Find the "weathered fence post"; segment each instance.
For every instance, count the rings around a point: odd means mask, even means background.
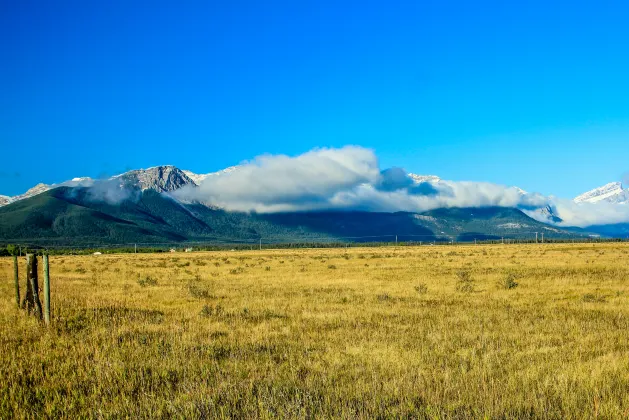
[[[13,255],[14,269],[14,279],[15,287],[16,299],[16,303],[19,308],[20,305],[20,296],[19,279],[18,266],[18,262],[17,255]]]
[[[35,312],[35,315],[41,319],[42,317],[42,310],[41,303],[39,299],[38,282],[37,260],[37,256],[34,254],[27,254],[27,286],[30,286],[30,296],[31,300],[29,303],[28,300],[29,294],[27,290],[27,307],[32,307]]]
[[[44,286],[44,318],[46,325],[50,324],[51,317],[50,310],[50,287],[49,264],[49,257],[46,253],[43,257]]]
[[[30,274],[29,274],[32,270],[32,260],[33,254],[26,254],[27,260],[26,288],[24,298],[22,301],[21,307],[29,312],[31,311],[33,302],[33,296],[30,278]]]

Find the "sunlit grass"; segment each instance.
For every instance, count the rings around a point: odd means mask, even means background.
[[[467,417],[624,418],[629,412],[629,247],[623,244],[464,246],[336,249],[51,257],[53,325],[48,329],[15,308],[11,259],[0,258],[0,417],[285,417]]]

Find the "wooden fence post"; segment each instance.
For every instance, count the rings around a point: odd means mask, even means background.
[[[16,301],[17,306],[20,307],[20,296],[19,279],[18,266],[18,262],[17,255],[13,255],[14,269],[14,281],[15,285]]]
[[[50,287],[49,264],[49,257],[46,253],[43,257],[43,262],[44,284],[44,318],[46,325],[49,325],[51,320],[50,313]]]
[[[31,311],[33,302],[33,296],[30,278],[30,274],[29,274],[32,270],[32,262],[33,254],[26,254],[27,259],[26,288],[25,294],[21,304],[21,307],[29,312]]]
[[[27,254],[27,275],[28,285],[30,285],[30,292],[31,302],[27,302],[27,306],[32,307],[35,312],[35,315],[41,319],[42,317],[42,310],[41,303],[39,299],[39,292],[37,264],[37,256],[34,254]]]

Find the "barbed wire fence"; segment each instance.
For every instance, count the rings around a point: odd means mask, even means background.
[[[54,243],[55,238],[34,238],[30,240],[21,240],[1,239],[0,248],[12,243],[20,257],[28,251],[42,254],[57,253],[84,253],[88,251],[101,252],[142,253],[148,252],[218,250],[264,250],[294,248],[382,247],[389,246],[437,246],[503,244],[508,245],[514,244],[575,243],[628,242],[629,238],[606,238],[584,235],[567,236],[563,233],[531,231],[506,234],[502,236],[470,233],[457,235],[445,234],[399,234],[352,236],[302,236],[293,238],[277,237],[234,238],[224,237],[211,238],[194,241],[102,243],[96,237],[93,242],[86,241],[84,237],[78,244],[64,244]]]

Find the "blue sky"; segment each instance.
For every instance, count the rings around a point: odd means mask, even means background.
[[[620,178],[629,168],[629,31],[627,2],[492,2],[250,1],[180,2],[14,1],[0,0],[0,137],[3,155],[0,170],[0,194],[17,195],[38,182],[55,183],[77,176],[108,176],[130,169],[169,163],[198,172],[212,172],[264,153],[296,155],[317,147],[339,147],[350,143],[375,149],[382,167],[399,166],[416,173],[435,174],[447,179],[485,181],[517,186],[532,191],[568,197]]]

